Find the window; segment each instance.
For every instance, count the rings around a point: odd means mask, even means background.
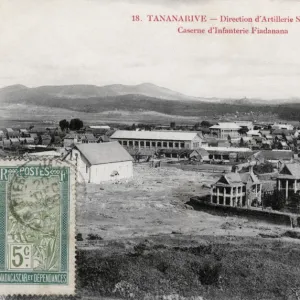
[[[86,173],[88,173],[89,169],[88,165],[86,165]]]
[[[177,141],[175,144],[175,148],[178,148],[179,147],[179,143]]]
[[[139,142],[137,141],[135,141],[134,144],[135,146],[139,146]]]
[[[151,141],[153,142],[151,143],[152,147],[156,147],[156,142]]]
[[[168,145],[168,143],[167,142],[163,142],[163,147],[167,147]]]
[[[180,143],[180,148],[184,148],[184,143]]]
[[[127,146],[127,141],[123,141],[123,145],[126,146]]]
[[[141,141],[140,144],[141,147],[144,147],[144,141]]]
[[[200,147],[199,146],[199,142],[195,142],[197,143],[193,143],[193,147],[196,148]]]
[[[161,145],[161,142],[157,142],[157,147],[161,147],[162,143]]]
[[[150,141],[146,141],[146,147],[150,147]]]
[[[223,197],[219,197],[219,204],[224,205],[224,198]]]
[[[226,202],[225,203],[226,205],[230,205],[230,197],[226,197]]]
[[[133,141],[129,141],[129,146],[133,146]]]
[[[213,203],[217,203],[217,196],[213,196],[213,200],[212,198],[213,202]]]
[[[169,142],[169,147],[173,148],[173,142]]]

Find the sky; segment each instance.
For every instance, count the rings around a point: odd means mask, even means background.
[[[233,17],[241,16],[252,17],[259,15],[271,16],[276,15],[295,17],[298,9],[300,16],[300,3],[296,1],[264,0],[159,0],[130,0],[0,0],[0,87],[16,84],[23,84],[29,87],[44,85],[89,84],[99,85],[118,84],[127,84],[131,85],[149,82],[192,96],[205,97],[238,98],[243,97],[269,99],[281,99],[295,97],[300,97],[300,43],[299,39],[300,23],[284,24],[260,24],[254,25],[263,28],[288,28],[289,35],[220,35],[180,34],[176,31],[178,27],[207,29],[211,26],[251,28],[252,24],[208,22],[204,24],[198,23],[155,23],[146,21],[146,15],[154,14],[161,15],[199,15],[203,14],[213,18],[223,15]],[[140,14],[142,22],[132,22],[132,15]]]

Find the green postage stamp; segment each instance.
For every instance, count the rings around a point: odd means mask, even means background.
[[[58,160],[6,160],[0,161],[0,295],[22,294],[41,295],[71,295],[75,293],[75,202],[76,189],[75,184],[76,176],[74,168],[69,163]]]

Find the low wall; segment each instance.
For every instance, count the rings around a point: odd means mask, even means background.
[[[199,210],[208,212],[212,214],[219,215],[223,215],[240,216],[248,218],[248,219],[264,221],[270,223],[292,227],[300,227],[300,215],[284,213],[273,211],[263,210],[254,208],[248,209],[250,208],[245,208],[225,206],[215,204],[205,201],[198,197],[191,197],[190,200],[189,205],[193,206],[195,210]]]

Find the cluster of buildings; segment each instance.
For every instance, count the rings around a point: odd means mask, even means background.
[[[57,128],[44,128],[43,130],[36,128],[14,130],[10,128],[0,131],[0,140],[4,150],[22,146],[26,150],[26,155],[44,155],[59,156],[75,163],[79,172],[79,180],[95,184],[105,181],[111,181],[133,177],[133,162],[143,158],[147,161],[155,159],[188,160],[203,164],[223,164],[230,167],[231,172],[225,171],[211,187],[210,196],[210,202],[218,205],[247,207],[252,206],[260,206],[262,202],[263,188],[264,183],[253,170],[253,166],[269,162],[277,172],[275,189],[283,191],[287,200],[292,193],[297,193],[300,189],[300,166],[295,155],[300,144],[300,134],[292,125],[279,123],[259,128],[251,122],[235,122],[222,122],[213,125],[204,131],[149,130],[113,130],[108,126],[90,126],[80,130],[61,134]],[[37,150],[39,146],[45,146],[43,150]],[[33,147],[36,152],[28,151]],[[272,147],[263,147],[267,143]],[[52,150],[51,146],[56,146]]]
[[[0,147],[4,150],[10,150],[14,151],[14,150],[35,148],[38,145],[45,146],[49,146],[50,144],[54,144],[58,146],[61,145],[62,141],[61,137],[56,134],[58,129],[56,127],[38,128],[32,127],[34,128],[28,129],[23,128],[19,129],[7,128],[0,130]]]

